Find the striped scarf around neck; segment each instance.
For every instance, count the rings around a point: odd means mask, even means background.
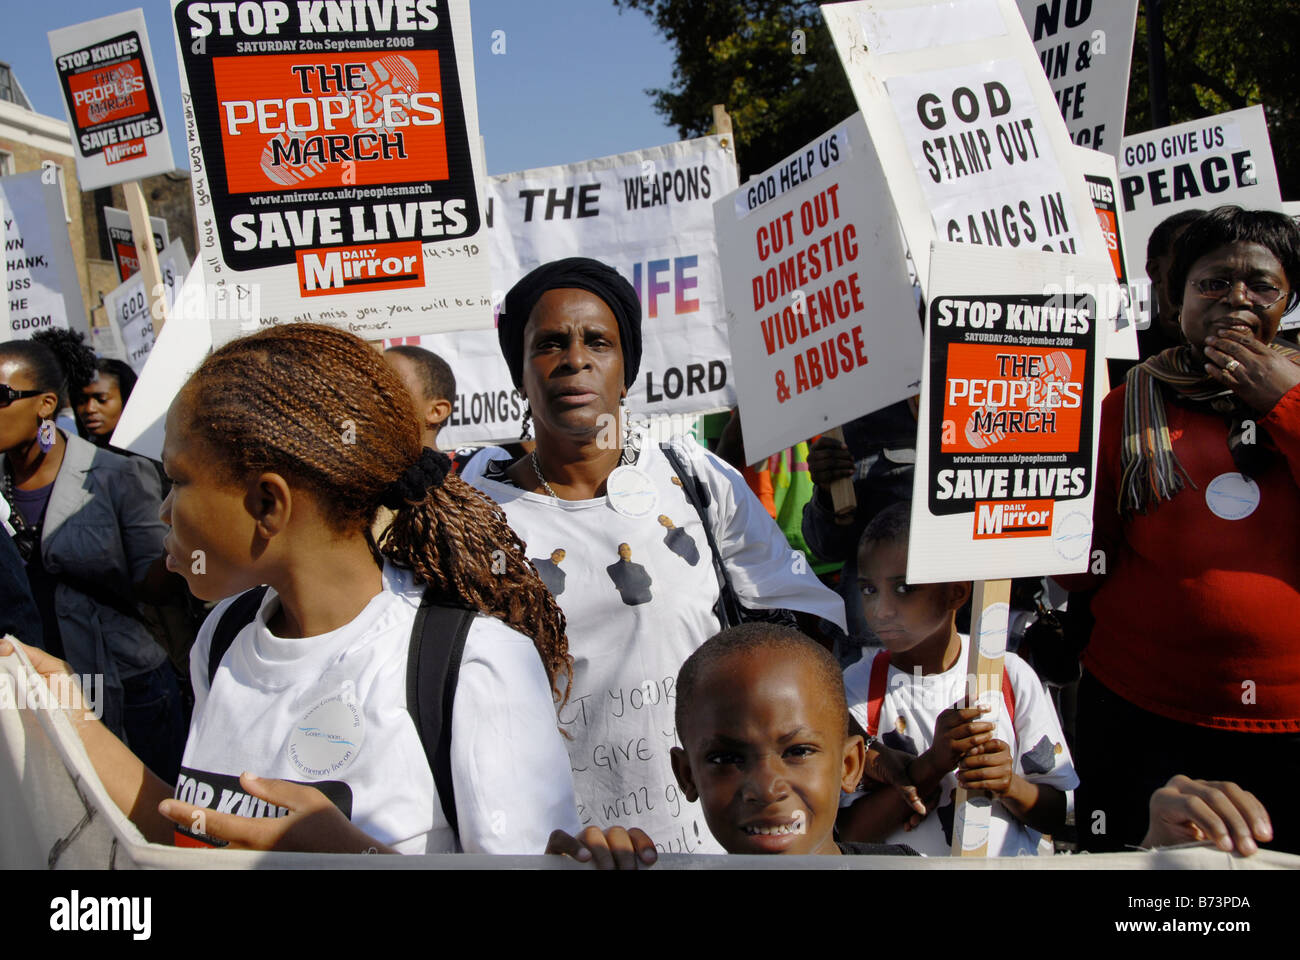
[[[1127,375],[1122,430],[1120,513],[1124,518],[1156,508],[1161,500],[1170,500],[1188,484],[1195,485],[1174,452],[1169,432],[1164,386],[1178,402],[1229,420],[1228,449],[1239,472],[1248,477],[1256,476],[1271,463],[1276,453],[1265,444],[1266,437],[1257,425],[1253,442],[1243,443],[1246,420],[1258,420],[1259,414],[1243,403],[1234,392],[1208,376],[1187,344],[1167,349],[1130,369]],[[1300,351],[1275,342],[1268,346],[1290,362],[1300,365]]]

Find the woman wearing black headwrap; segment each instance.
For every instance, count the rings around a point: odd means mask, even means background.
[[[556,599],[565,614],[575,674],[568,706],[561,711],[583,826],[638,825],[672,852],[719,852],[696,806],[678,794],[668,756],[675,743],[673,679],[685,658],[719,629],[720,582],[706,566],[719,556],[738,601],[747,608],[800,610],[844,626],[843,603],[820,585],[738,474],[688,437],[657,444],[627,424],[620,408],[637,376],[642,350],[640,303],[632,286],[612,268],[588,258],[571,258],[539,266],[507,293],[497,332],[515,385],[529,401],[536,450],[512,463],[496,460],[474,484],[501,505],[532,557],[560,557],[565,589]],[[669,458],[674,456],[698,496],[698,511]],[[702,562],[690,564],[684,538],[690,538]]]

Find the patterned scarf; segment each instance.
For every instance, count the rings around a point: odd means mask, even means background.
[[[1155,508],[1161,500],[1171,500],[1184,486],[1184,481],[1195,486],[1174,453],[1169,434],[1166,407],[1166,390],[1170,400],[1204,413],[1221,416],[1229,420],[1228,449],[1239,472],[1248,477],[1258,476],[1274,460],[1275,452],[1266,442],[1268,437],[1257,424],[1252,442],[1243,442],[1246,421],[1254,421],[1260,416],[1233,392],[1206,375],[1186,344],[1165,350],[1133,368],[1127,374],[1122,438],[1120,515],[1126,518]],[[1269,347],[1291,362],[1300,365],[1300,351],[1274,342]]]

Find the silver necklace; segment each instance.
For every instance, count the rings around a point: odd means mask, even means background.
[[[534,470],[539,481],[545,489],[554,499],[559,500],[558,496],[545,479],[540,469],[536,448],[534,448],[530,457]]]
[[[560,499],[553,489],[545,479],[540,468],[536,446],[530,456],[531,462],[538,480],[549,495],[556,500]],[[628,447],[625,444],[621,449],[618,467],[631,462],[628,451]]]

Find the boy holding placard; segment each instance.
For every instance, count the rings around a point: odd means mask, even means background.
[[[1069,792],[1079,783],[1052,704],[1032,669],[1013,653],[1007,653],[1001,682],[1002,704],[962,708],[970,678],[965,675],[970,638],[956,631],[955,614],[970,596],[970,582],[909,585],[906,580],[910,505],[898,503],[879,514],[864,531],[858,554],[858,579],[868,623],[886,648],[846,669],[844,680],[850,712],[870,740],[902,719],[920,743],[909,773],[933,814],[912,825],[911,812],[893,790],[879,790],[847,800],[840,818],[841,835],[847,840],[904,842],[925,855],[945,856],[951,852],[955,791],[959,786],[988,792],[993,800],[987,848],[990,856],[1036,855],[1042,835],[1055,833],[1064,824]]]

